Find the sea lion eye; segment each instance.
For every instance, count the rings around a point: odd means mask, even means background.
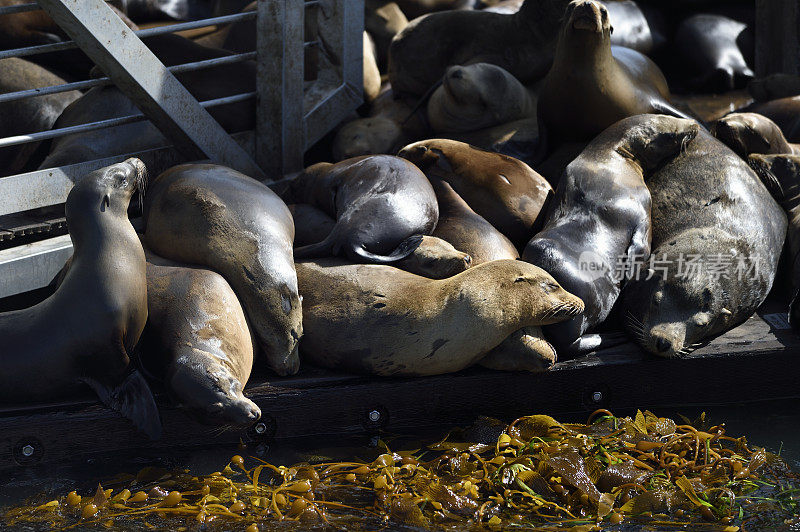
[[[542,282],[541,285],[542,289],[546,292],[550,293],[555,291],[558,289],[558,285],[554,283],[550,282]]]

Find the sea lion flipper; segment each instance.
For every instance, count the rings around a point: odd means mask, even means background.
[[[151,389],[139,371],[134,368],[118,386],[114,386],[92,379],[86,379],[85,382],[95,391],[102,402],[133,422],[135,426],[153,440],[157,440],[161,437],[162,429],[160,418]]]
[[[369,252],[364,248],[362,244],[355,242],[350,245],[348,250],[348,254],[352,260],[364,260],[371,263],[380,264],[389,264],[405,258],[411,255],[419,246],[422,243],[423,235],[412,235],[400,243],[397,248],[388,255],[380,255]]]
[[[577,339],[568,347],[563,349],[564,353],[569,355],[570,357],[579,355],[583,355],[591,352],[603,350],[621,345],[629,341],[629,339],[625,333],[619,332],[608,332],[604,333],[597,333],[585,334]]]

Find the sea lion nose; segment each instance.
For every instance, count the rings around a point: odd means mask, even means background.
[[[250,408],[247,414],[250,421],[257,421],[261,416],[261,412],[259,408],[254,406]]]
[[[657,337],[655,343],[657,350],[662,353],[666,352],[670,349],[671,345],[669,341],[662,337]]]

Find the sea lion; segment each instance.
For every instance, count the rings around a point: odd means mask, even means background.
[[[537,118],[534,116],[529,118],[525,118],[479,130],[461,133],[452,133],[446,134],[446,138],[466,143],[490,151],[516,158],[529,165],[535,162],[539,149],[539,126]]]
[[[127,211],[133,192],[143,189],[147,171],[139,159],[129,159],[124,162],[94,171],[76,183],[68,195],[65,210],[74,250],[71,266],[53,295],[32,307],[0,314],[0,335],[2,339],[0,383],[0,402],[14,404],[61,399],[81,391],[83,384],[89,385],[106,405],[120,412],[151,438],[156,439],[162,434],[159,416],[151,391],[140,373],[132,366],[130,356],[147,322],[147,289],[143,248],[128,218]]]
[[[800,154],[775,154],[771,155],[753,154],[748,157],[748,163],[767,187],[788,215],[787,244],[787,253],[789,261],[791,279],[794,291],[789,310],[789,323],[796,329],[800,329],[800,178]]]
[[[363,93],[365,102],[369,103],[376,99],[380,93],[381,89],[381,76],[377,62],[377,53],[375,44],[371,36],[365,30],[362,35],[363,47],[362,59],[363,71]]]
[[[712,125],[711,132],[719,140],[725,144],[745,160],[752,153],[761,154],[791,154],[800,155],[800,145],[792,144],[787,141],[777,124],[762,115],[754,113],[734,113],[721,118]]]
[[[669,87],[659,68],[643,54],[627,48],[612,46],[610,41],[611,27],[607,8],[595,0],[572,0],[566,11],[552,68],[545,77],[538,99],[538,116],[543,129],[539,135],[546,135],[547,147],[551,150],[566,141],[589,141],[606,128],[626,117],[645,113],[666,114],[682,118],[690,118],[669,103]]]
[[[251,335],[242,307],[230,286],[221,275],[206,269],[178,264],[146,251],[147,265],[147,282],[148,320],[137,350],[144,368],[164,382],[170,394],[183,410],[202,423],[220,425],[247,426],[260,418],[260,409],[241,393],[250,376],[254,354]]]
[[[800,143],[800,96],[792,96],[764,102],[757,102],[738,111],[741,112],[747,112],[759,114],[768,118],[778,125],[788,141],[794,143]]]
[[[644,54],[650,54],[658,44],[663,44],[663,36],[653,34],[648,21],[642,10],[634,0],[604,0],[603,3],[608,11],[610,23],[613,28],[611,39],[613,45],[622,46],[632,49]]]
[[[567,0],[527,0],[516,15],[505,15],[481,11],[455,11],[433,14],[414,20],[395,37],[389,49],[388,74],[394,92],[421,96],[441,80],[447,68],[452,65],[464,65],[482,62],[495,64],[502,67],[523,83],[530,83],[543,77],[552,61],[559,21],[567,4]]]
[[[800,77],[796,74],[774,73],[761,78],[751,80],[747,87],[748,91],[756,101],[767,101],[800,95]]]
[[[574,319],[546,328],[545,332],[560,352],[581,353],[596,349],[605,343],[606,338],[596,334],[585,334],[607,318],[619,295],[623,279],[617,272],[618,263],[632,264],[649,256],[651,236],[650,211],[651,199],[645,178],[665,161],[677,155],[685,145],[697,135],[699,128],[698,122],[659,115],[636,115],[622,120],[604,131],[567,167],[559,182],[544,228],[526,246],[521,258],[545,269],[563,286],[585,302],[585,312]]]
[[[436,193],[440,214],[434,235],[454,245],[457,249],[468,250],[473,266],[497,260],[514,260],[520,257],[512,242],[482,217],[473,211],[465,201],[455,192],[450,184],[438,177],[430,177],[431,183]],[[498,370],[531,371],[541,371],[549,368],[556,362],[557,356],[554,348],[545,339],[541,328],[530,326],[514,332],[478,363],[483,366]]]
[[[541,227],[544,215],[543,211],[553,192],[551,186],[538,174],[523,162],[508,156],[479,149],[461,142],[444,139],[431,139],[406,146],[398,154],[414,163],[429,176],[436,176],[448,182],[453,188],[473,209],[507,237],[518,247],[524,246],[533,234]]]
[[[748,65],[741,48],[749,43],[749,55],[752,59],[753,41],[752,31],[746,24],[724,16],[712,14],[696,14],[684,20],[678,27],[675,37],[677,50],[681,56],[681,64],[696,76],[690,80],[690,85],[697,90],[723,92],[745,87],[754,76],[754,72]]]
[[[393,37],[408,25],[408,19],[396,2],[383,0],[365,0],[365,29],[373,38],[375,45],[379,68],[385,71],[389,47]]]
[[[441,279],[450,277],[470,267],[472,260],[469,254],[460,251],[447,241],[440,238],[424,235],[419,245],[410,255],[394,263],[393,266],[418,275],[434,279]],[[325,239],[337,224],[335,220],[315,207],[305,204],[288,205],[294,219],[296,231],[295,246],[303,246],[317,243]]]
[[[357,262],[391,263],[410,255],[419,244],[422,236],[432,232],[438,219],[438,209],[434,192],[425,176],[416,166],[398,157],[382,155],[351,158],[335,164],[319,163],[309,167],[291,182],[291,195],[295,201],[312,204],[337,220],[336,226],[323,241],[294,249],[296,258],[309,258],[343,254]]]
[[[787,227],[786,215],[744,160],[702,129],[679,155],[648,176],[646,181],[652,197],[652,250],[649,271],[628,281],[622,291],[621,308],[627,330],[644,349],[663,357],[678,357],[748,319],[766,298],[773,282]]]
[[[507,71],[496,65],[485,63],[476,63],[465,66],[453,66],[448,68],[443,78],[442,85],[433,92],[427,106],[428,119],[434,132],[469,132],[536,116],[536,98],[534,94]]]
[[[409,20],[417,18],[427,14],[444,11],[463,10],[468,10],[473,8],[475,0],[396,0],[400,8]]]
[[[153,124],[146,120],[139,122],[88,132],[71,134],[53,140],[48,156],[39,167],[44,169],[129,153],[134,153],[171,144]],[[201,101],[234,95],[249,91],[255,91],[255,61],[245,61],[227,65],[220,65],[196,71],[176,73],[176,77],[194,97]],[[93,88],[66,107],[54,126],[58,128],[84,124],[89,122],[140,114],[140,110],[120,90],[113,86]],[[230,52],[202,46],[180,36],[168,34],[144,38],[143,41],[166,66],[230,56]],[[229,133],[253,129],[255,123],[254,100],[212,107],[209,112]]]
[[[77,90],[34,97],[10,102],[0,103],[0,137],[7,137],[49,130],[67,106],[82,95]],[[0,59],[0,93],[6,93],[64,84],[65,80],[34,63],[18,58]],[[26,165],[41,143],[33,142],[0,150],[0,175],[13,175],[29,169]]]
[[[232,286],[243,306],[255,335],[260,353],[273,371],[282,376],[296,373],[299,368],[297,344],[302,332],[301,304],[297,288],[292,251],[294,226],[290,212],[281,199],[265,185],[229,168],[211,164],[182,164],[169,169],[155,179],[144,201],[145,244],[155,253],[174,261],[205,266],[221,274]]]
[[[301,347],[304,359],[326,367],[384,376],[413,376],[441,374],[460,370],[475,363],[512,333],[520,328],[558,322],[575,316],[584,307],[579,299],[563,290],[546,272],[532,265],[512,260],[496,261],[477,266],[446,280],[430,280],[384,265],[346,264],[336,259],[297,263],[298,280],[304,299],[304,327],[306,331]]]

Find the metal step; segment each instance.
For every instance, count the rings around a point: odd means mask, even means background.
[[[69,235],[63,235],[7,249],[0,250],[0,299],[47,286],[61,269],[73,252],[73,247]]]

